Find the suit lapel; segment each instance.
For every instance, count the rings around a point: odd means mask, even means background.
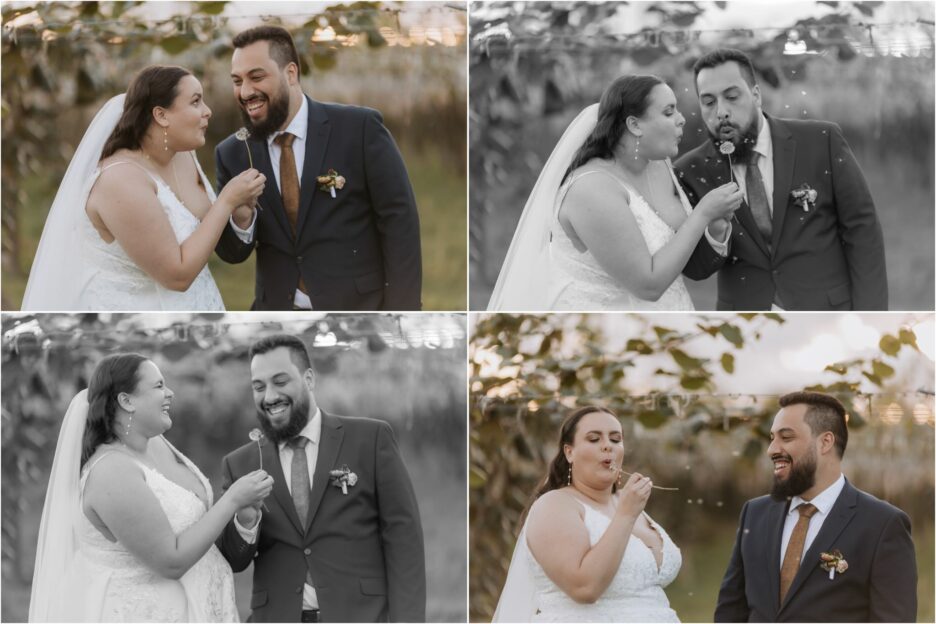
[[[310,212],[312,198],[318,188],[317,177],[322,169],[331,127],[327,114],[321,104],[307,97],[307,102],[309,108],[307,134],[305,145],[305,154],[300,185],[300,203],[298,229],[300,235],[304,230],[304,225]]]
[[[788,128],[782,122],[771,117],[767,117],[771,134],[773,150],[774,187],[772,201],[773,206],[772,223],[772,248],[777,251],[787,208],[787,199],[789,195],[792,183],[796,144]]]
[[[272,167],[268,144],[265,140],[249,139],[251,153],[254,160],[254,165],[266,178],[267,182],[259,201],[261,208],[270,212],[287,235],[292,236],[291,228],[288,221],[282,199]]]
[[[265,438],[265,442],[262,446],[263,465],[267,466],[274,480],[273,494],[278,503],[285,511],[287,516],[300,535],[305,534],[294,506],[294,502],[287,485],[281,463],[277,444],[272,442]]]
[[[829,551],[836,540],[854,516],[857,503],[857,491],[846,481],[845,486],[831,509],[820,530],[810,547],[806,552],[801,564],[787,594],[785,601],[781,608],[789,603],[796,592],[803,584],[808,576],[815,571],[819,564],[819,553]]]
[[[310,526],[315,516],[327,487],[331,487],[329,483],[329,472],[334,468],[340,449],[344,434],[342,425],[339,419],[322,411],[322,427],[318,453],[310,498],[307,526]]]
[[[767,558],[770,583],[771,600],[777,613],[780,608],[779,600],[780,580],[780,570],[781,566],[780,555],[783,527],[788,508],[789,502],[774,502],[770,508],[768,522],[768,533],[769,537]]]

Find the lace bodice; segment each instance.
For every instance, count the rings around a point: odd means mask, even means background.
[[[660,535],[663,541],[662,558],[659,568],[652,550],[639,538],[631,534],[621,563],[610,585],[594,604],[584,604],[575,602],[550,580],[538,562],[531,556],[531,561],[538,611],[535,621],[552,622],[678,622],[677,614],[671,609],[663,589],[675,579],[681,566],[681,553],[663,529],[646,516],[651,525]],[[593,547],[601,539],[612,519],[580,501],[584,509],[584,522],[589,534],[590,543]]]
[[[559,209],[571,186],[586,176],[598,174],[612,178],[625,190],[630,199],[629,207],[637,222],[650,254],[654,254],[671,240],[676,233],[653,209],[641,195],[607,172],[592,169],[575,173],[560,188],[557,194],[553,215],[550,242],[550,260],[554,276],[550,283],[550,298],[553,310],[663,310],[692,311],[694,307],[681,275],[674,281],[657,301],[643,300],[629,291],[604,270],[590,251],[579,251],[558,220]],[[692,207],[673,177],[684,209],[688,215]]]
[[[237,622],[239,618],[234,597],[233,575],[230,567],[215,545],[177,581],[163,577],[140,561],[123,543],[110,541],[81,512],[78,531],[79,555],[85,559],[94,574],[96,582],[89,585],[89,592],[98,591],[103,595],[88,598],[89,602],[102,604],[101,622]],[[196,494],[170,480],[154,469],[136,461],[141,468],[147,485],[159,502],[174,533],[178,535],[200,520],[207,511],[205,504]],[[179,460],[194,473],[205,489],[210,507],[214,500],[210,483],[195,465],[166,441]],[[104,456],[121,451],[110,451],[101,455],[81,473],[80,487],[83,492],[89,474]]]
[[[81,241],[86,260],[78,309],[96,311],[153,310],[219,311],[224,309],[221,296],[207,266],[203,268],[186,291],[180,292],[166,289],[136,265],[116,240],[110,243],[104,242],[88,217],[81,220]],[[126,161],[119,161],[94,170],[91,187],[103,171],[114,166],[136,166],[145,171],[156,184],[158,201],[163,208],[178,242],[182,243],[196,230],[200,222],[181,202],[167,184],[157,176],[137,164]],[[196,165],[204,187],[212,203],[216,201],[215,194],[196,158]]]

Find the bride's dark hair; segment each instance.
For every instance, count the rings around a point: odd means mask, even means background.
[[[660,84],[665,84],[661,78],[651,75],[620,76],[605,89],[600,101],[596,126],[578,150],[563,177],[563,183],[572,172],[594,158],[612,159],[615,148],[620,141],[626,128],[626,121],[629,116],[641,117],[646,111],[649,104],[649,96],[654,87]]]
[[[102,152],[101,160],[121,149],[135,150],[140,148],[146,132],[153,121],[152,110],[157,107],[169,108],[178,94],[178,83],[184,77],[192,74],[187,69],[176,66],[151,65],[141,70],[132,80],[127,90],[122,114],[116,126],[106,142]]]
[[[117,439],[114,430],[118,394],[125,392],[133,392],[138,385],[140,365],[149,359],[136,353],[123,353],[107,356],[98,363],[91,376],[87,396],[89,407],[82,445],[81,466],[85,464],[99,446]]]
[[[617,419],[617,415],[609,409],[598,406],[585,406],[566,416],[560,427],[557,453],[548,466],[547,474],[539,487],[535,490],[521,516],[521,526],[530,509],[537,499],[548,492],[567,486],[570,466],[564,452],[564,445],[573,445],[578,424],[583,417],[589,414],[597,412],[607,413]],[[617,482],[612,487],[612,493],[617,491]]]

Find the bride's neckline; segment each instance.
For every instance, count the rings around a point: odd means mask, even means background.
[[[668,228],[671,232],[675,233],[678,228],[674,228],[661,214],[653,204],[639,190],[633,182],[620,174],[621,166],[612,161],[596,158],[591,162],[599,163],[598,168],[612,177],[640,198],[641,200],[650,210],[664,226]],[[662,161],[667,168],[669,173],[668,178],[674,185],[676,184],[668,165]],[[679,195],[679,191],[676,189],[676,195],[681,205],[683,200]],[[649,180],[649,173],[647,173],[648,184],[653,184]],[[648,170],[651,165],[648,164]]]
[[[662,569],[666,554],[665,540],[662,534],[654,522],[644,510],[640,514],[645,518],[650,529],[660,537],[660,558],[657,562],[656,551],[652,546],[636,535],[632,528],[629,538],[636,540],[645,547],[656,565],[658,574]],[[613,521],[613,517],[607,515],[604,511],[600,510],[576,494],[570,494],[586,508],[586,513],[589,510],[605,519],[609,523]],[[617,495],[612,495],[612,504],[616,510],[619,501]]]

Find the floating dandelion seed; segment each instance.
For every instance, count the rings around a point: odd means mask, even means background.
[[[801,91],[801,95],[805,96],[806,95],[806,91]]]

